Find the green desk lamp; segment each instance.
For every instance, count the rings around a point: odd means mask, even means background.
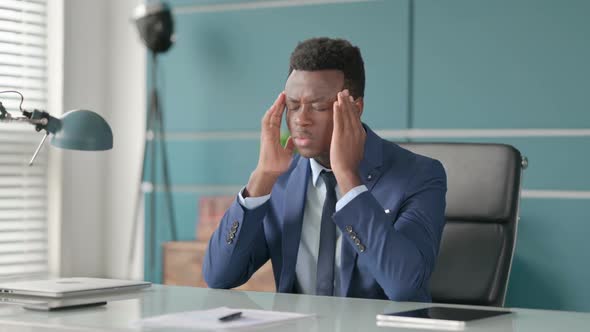
[[[36,157],[48,136],[52,134],[51,144],[59,148],[76,150],[95,151],[110,150],[113,146],[113,137],[111,128],[108,124],[101,116],[94,112],[86,110],[73,110],[68,112],[57,118],[52,116],[46,112],[38,110],[28,111],[22,109],[23,95],[16,91],[0,91],[0,93],[18,93],[21,97],[21,105],[19,108],[23,115],[22,117],[13,117],[9,112],[8,113],[0,101],[0,122],[25,122],[35,125],[36,131],[45,130],[45,134],[42,140],[34,154],[29,164],[31,165]]]

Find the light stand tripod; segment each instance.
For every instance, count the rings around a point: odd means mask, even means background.
[[[150,240],[148,244],[150,260],[150,276],[153,272],[155,267],[156,245],[156,196],[157,188],[155,184],[157,180],[156,178],[157,160],[156,149],[157,139],[159,142],[164,184],[162,190],[164,193],[167,207],[169,228],[172,240],[176,240],[177,238],[174,208],[170,188],[170,179],[168,167],[168,162],[163,118],[157,92],[157,81],[156,77],[157,69],[157,54],[152,51],[152,85],[151,89],[149,110],[147,115],[147,119],[142,160],[142,169],[135,203],[135,207],[131,235],[131,244],[129,254],[129,269],[133,265],[137,231],[142,198],[145,192],[149,192],[149,213],[148,220]],[[150,182],[144,182],[148,158],[150,162]],[[149,147],[149,156],[147,155]]]
[[[151,51],[152,59],[152,65],[150,103],[146,120],[146,127],[142,160],[142,166],[136,199],[131,235],[128,270],[128,277],[130,277],[131,269],[133,265],[141,203],[144,193],[149,193],[149,211],[148,222],[150,239],[147,245],[150,258],[149,277],[153,277],[153,273],[155,269],[157,239],[156,234],[157,229],[156,224],[157,211],[156,206],[156,194],[157,190],[156,181],[157,158],[156,151],[156,143],[160,143],[161,163],[164,184],[162,189],[164,193],[168,212],[168,224],[172,240],[177,239],[174,209],[170,188],[170,178],[168,168],[165,135],[163,118],[157,92],[157,54],[168,51],[173,42],[173,21],[169,7],[162,3],[152,3],[139,5],[135,10],[134,19],[142,40]],[[148,158],[150,162],[150,182],[144,182]]]

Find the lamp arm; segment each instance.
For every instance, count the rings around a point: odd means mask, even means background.
[[[32,124],[38,126],[45,126],[49,123],[49,119],[30,119],[26,117],[13,117],[9,116],[5,118],[0,117],[0,121],[3,122],[16,122],[27,123]]]
[[[52,116],[48,113],[44,111],[35,109],[31,112],[27,111],[23,111],[23,113],[26,117],[30,119],[29,123],[34,124],[36,131],[46,130],[49,133],[54,134],[58,132],[61,128],[61,121],[58,119]]]
[[[44,111],[35,110],[31,112],[21,109],[24,116],[18,117],[13,117],[0,102],[0,122],[22,122],[34,125],[37,132],[44,130],[46,131],[40,143],[34,153],[28,165],[32,166],[41,149],[50,133],[54,134],[61,129],[61,121]]]
[[[0,121],[5,122],[15,121],[16,122],[27,122],[34,125],[37,132],[45,129],[47,133],[56,134],[61,128],[61,121],[44,111],[35,109],[32,111],[28,111],[22,108],[22,105],[24,101],[24,96],[19,92],[15,90],[6,90],[4,91],[0,91],[0,94],[9,93],[19,94],[20,100],[19,109],[23,115],[23,117],[13,117],[0,102]]]
[[[32,166],[35,159],[40,151],[50,133],[46,132],[37,148],[29,162],[28,166]]]
[[[4,116],[0,117],[0,122],[14,122],[29,123],[35,125],[37,132],[45,128],[46,131],[43,137],[34,154],[29,162],[28,166],[32,166],[34,161],[41,149],[50,133],[50,131],[46,128],[50,127],[47,125],[51,122],[51,118],[55,119],[56,121],[60,121],[52,117],[46,118],[31,119],[25,116],[21,117],[12,117],[8,112],[8,116]]]

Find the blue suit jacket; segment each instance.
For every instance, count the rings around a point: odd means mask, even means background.
[[[361,163],[359,172],[368,191],[357,196],[334,215],[334,221],[343,234],[341,250],[341,289],[336,293],[344,296],[405,301],[431,302],[429,282],[436,260],[445,219],[446,174],[440,162],[411,152],[382,139],[365,126],[367,133],[364,158]],[[268,201],[256,209],[248,210],[242,207],[237,199],[228,210],[210,240],[203,264],[203,275],[208,285],[213,288],[233,288],[247,282],[251,275],[271,258],[276,287],[279,292],[294,292],[296,263],[308,183],[311,175],[309,160],[296,154],[289,169],[275,183]],[[355,242],[352,231],[360,241]]]

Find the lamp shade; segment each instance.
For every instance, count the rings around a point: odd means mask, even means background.
[[[68,149],[92,151],[103,150],[110,150],[113,146],[113,135],[110,126],[101,116],[94,112],[86,110],[73,110],[62,115],[58,120],[60,122],[55,131],[51,143],[54,146],[61,148]]]

